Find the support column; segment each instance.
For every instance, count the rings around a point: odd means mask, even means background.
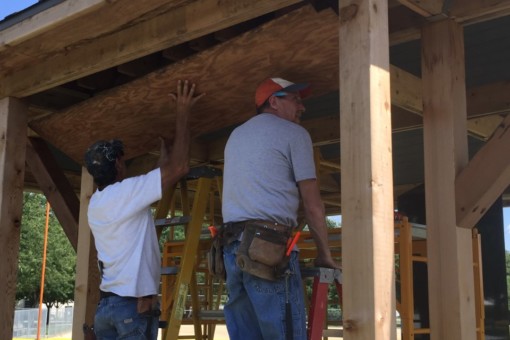
[[[26,142],[27,120],[27,110],[24,104],[18,100],[13,98],[0,99],[0,231],[0,286],[3,291],[3,302],[0,311],[0,339],[11,339],[13,334],[13,327],[19,251],[21,218],[22,213]]]
[[[391,127],[391,113],[387,0],[350,0],[339,1],[340,15],[339,43],[340,47],[340,105],[342,214],[343,292],[344,338],[348,340],[355,339],[396,339],[395,325],[394,238]]]
[[[467,340],[476,338],[476,332],[471,230],[456,226],[455,182],[456,176],[468,162],[466,115],[465,67],[463,33],[462,27],[452,20],[446,20],[428,24],[422,30],[422,62],[424,142],[426,210],[429,296],[431,339],[460,339]]]
[[[88,206],[94,189],[93,178],[83,166],[80,196],[80,207],[78,237],[77,260],[76,268],[74,309],[73,320],[72,339],[77,340],[83,340],[84,336],[83,325],[92,326],[94,322],[94,317],[97,304],[99,300],[99,287],[100,279],[97,262],[97,252],[95,248],[94,241],[88,222],[87,215]]]

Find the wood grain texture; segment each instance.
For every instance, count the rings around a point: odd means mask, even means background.
[[[30,123],[31,128],[78,162],[82,163],[83,154],[88,146],[97,139],[120,138],[126,143],[127,159],[158,148],[157,135],[172,137],[174,129],[174,112],[170,107],[168,93],[175,90],[177,79],[190,79],[198,84],[198,91],[207,93],[206,97],[194,107],[191,122],[192,135],[196,136],[244,121],[254,114],[254,92],[258,83],[268,76],[279,76],[296,82],[307,81],[313,84],[313,95],[324,94],[338,88],[338,17],[331,11],[316,12],[310,7],[305,7],[231,41],[208,50],[195,56],[125,85],[106,92],[67,110]]]
[[[397,0],[402,4],[407,7],[419,14],[426,17],[437,15],[441,13],[443,8],[443,0]]]
[[[104,0],[68,0],[48,9],[0,32],[0,70],[8,70],[12,72],[37,60],[41,61],[59,54],[64,54],[105,36],[115,32],[151,19],[161,13],[186,4],[191,0],[175,0],[171,1],[159,0],[134,1],[126,0],[108,1]]]
[[[501,195],[510,184],[510,161],[509,157],[501,156],[510,154],[510,114],[505,119],[498,127],[493,135],[490,139],[475,155],[471,160],[466,168],[457,176],[455,184],[456,196],[456,215],[458,226],[471,229],[476,226],[476,223],[484,216],[486,212]]]
[[[75,194],[71,185],[58,165],[50,150],[45,142],[38,138],[28,138],[26,153],[26,162],[37,181],[39,186],[50,203],[54,212],[68,239],[75,251],[77,250],[78,236],[78,227],[79,207],[80,203],[76,194]]]
[[[73,318],[72,339],[79,340],[84,340],[83,324],[90,326],[93,325],[96,307],[99,300],[99,291],[100,277],[97,262],[97,253],[87,217],[87,212],[90,200],[94,190],[93,179],[84,167],[82,168],[82,176],[80,198],[80,208],[79,227],[77,257],[74,300],[75,304]]]
[[[472,251],[471,246],[471,230],[457,228],[455,208],[455,177],[468,162],[468,154],[466,132],[466,109],[463,29],[451,19],[424,26],[422,34],[422,72],[424,111],[423,115],[427,236],[429,301],[431,339],[476,339]]]
[[[85,24],[86,32],[78,31],[76,36],[71,35],[70,41],[62,46],[53,46],[56,40],[52,34],[60,36],[60,32],[49,31],[49,36],[40,35],[35,48],[39,47],[39,54],[24,58],[18,54],[24,49],[20,46],[1,57],[0,60],[18,60],[17,65],[6,65],[10,68],[0,68],[0,97],[9,96],[24,97],[82,77],[191,40],[236,24],[296,3],[299,0],[261,0],[257,1],[245,0],[226,1],[206,0],[185,1],[186,6],[179,6],[183,1],[166,2],[165,6],[149,13],[137,12],[139,1],[117,0],[122,3],[129,2],[130,14],[125,16],[133,19],[128,22],[114,20],[125,11],[122,7],[117,12],[101,11],[94,16],[69,23],[80,28]],[[116,25],[105,31],[89,30],[90,23],[99,21],[111,22]],[[148,3],[157,2],[161,0],[149,0]],[[74,27],[67,32],[75,32]],[[86,35],[90,31],[93,35]]]
[[[0,284],[3,294],[2,308],[0,308],[0,339],[11,339],[13,334],[13,325],[18,263],[23,195],[23,183],[25,164],[25,152],[27,115],[25,105],[15,98],[5,98],[0,100],[0,221]]]
[[[387,340],[396,338],[395,329],[394,243],[393,216],[393,192],[392,167],[390,78],[388,27],[386,1],[352,0],[340,3],[340,125],[342,175],[341,179],[342,227],[343,307],[343,338],[353,340],[362,339]]]

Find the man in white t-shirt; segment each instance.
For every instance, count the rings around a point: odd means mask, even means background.
[[[94,329],[97,339],[111,340],[123,338],[136,339],[157,339],[158,331],[159,310],[157,299],[160,278],[161,258],[154,222],[150,210],[150,205],[161,198],[163,191],[167,190],[189,171],[189,149],[190,143],[189,120],[190,109],[203,95],[195,96],[195,84],[178,80],[176,93],[169,96],[176,102],[176,129],[172,148],[168,148],[165,141],[161,138],[161,154],[157,168],[141,176],[126,178],[126,169],[123,144],[120,140],[100,141],[93,144],[85,154],[85,163],[88,171],[93,177],[98,189],[91,197],[88,212],[88,221],[95,240],[101,274],[100,293],[101,297],[95,316]]]

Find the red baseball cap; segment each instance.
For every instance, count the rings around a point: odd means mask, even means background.
[[[268,78],[261,83],[258,87],[255,94],[255,103],[257,108],[264,104],[265,101],[271,96],[277,92],[298,92],[302,99],[306,97],[310,94],[310,87],[308,83],[298,83],[296,84],[281,78]]]

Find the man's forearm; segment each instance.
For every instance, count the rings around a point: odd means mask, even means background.
[[[178,113],[177,116],[176,131],[174,140],[173,145],[169,153],[169,159],[171,163],[172,167],[180,168],[189,166],[190,141],[189,120],[189,115],[186,113]]]

